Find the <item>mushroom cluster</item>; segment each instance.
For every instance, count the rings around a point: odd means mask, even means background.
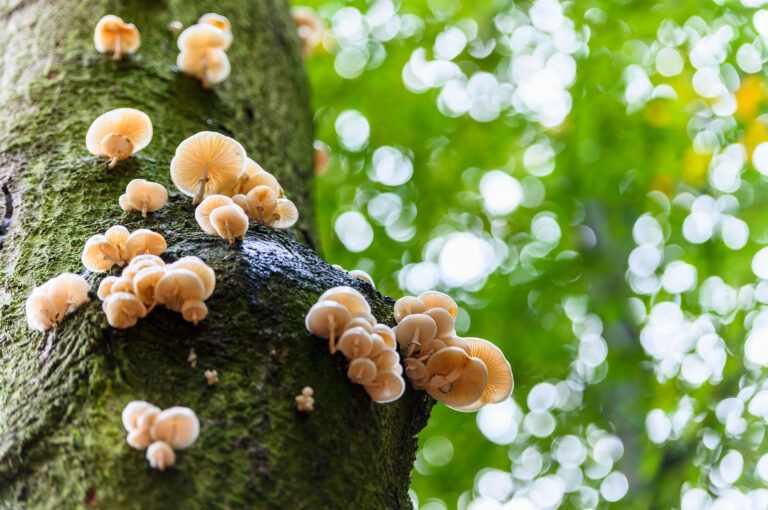
[[[148,254],[159,255],[165,252],[168,246],[162,235],[147,229],[139,229],[131,233],[123,225],[115,225],[102,234],[96,234],[87,240],[81,257],[83,265],[89,270],[95,272],[109,271],[114,265],[123,266],[135,257]]]
[[[311,307],[305,318],[306,327],[312,334],[329,340],[330,353],[341,351],[350,362],[347,372],[349,379],[356,384],[361,384],[374,401],[380,403],[391,402],[401,397],[405,389],[399,355],[396,349],[395,335],[392,329],[383,324],[378,324],[371,312],[370,306],[361,293],[350,287],[342,286],[329,289],[320,296],[316,304]]]
[[[190,26],[181,33],[177,41],[180,52],[177,58],[177,65],[181,71],[200,80],[204,88],[208,89],[213,84],[222,82],[229,76],[231,69],[230,63],[225,50],[229,48],[233,39],[230,22],[226,17],[213,13],[209,13],[202,16],[195,25]]]
[[[367,272],[362,270],[357,270],[347,271],[341,266],[333,263],[332,267],[337,270],[347,272],[349,275],[361,280],[371,285],[375,290],[375,285],[371,276]]]
[[[162,471],[175,464],[175,450],[180,450],[189,447],[199,436],[200,423],[194,411],[186,407],[173,407],[163,410],[145,401],[132,401],[127,404],[122,412],[122,422],[128,434],[127,443],[133,448],[146,451],[146,457],[151,467]]]
[[[292,16],[296,25],[301,45],[301,50],[302,56],[306,58],[312,54],[317,47],[319,47],[326,32],[326,27],[322,20],[312,8],[303,6],[297,6],[292,9]]]
[[[141,211],[142,217],[147,218],[147,212],[155,212],[164,206],[168,199],[168,193],[164,186],[160,184],[142,179],[134,179],[126,186],[126,193],[119,197],[119,204],[122,209],[127,212],[135,210]]]
[[[118,161],[128,158],[134,153],[138,152],[149,144],[153,135],[153,128],[150,118],[142,111],[131,108],[119,108],[105,113],[100,116],[91,124],[86,135],[86,148],[93,155],[109,158],[108,168],[114,168]]]
[[[427,291],[417,297],[409,296],[402,298],[395,303],[394,316],[398,324],[395,329],[395,337],[405,358],[405,372],[415,389],[425,390],[435,399],[458,411],[473,412],[487,404],[500,402],[508,398],[513,388],[513,378],[510,365],[501,350],[489,341],[478,338],[463,338],[456,335],[454,323],[458,308],[454,300],[446,294],[435,291]]]
[[[134,326],[140,318],[144,318],[156,305],[162,305],[171,310],[181,313],[184,319],[196,325],[207,316],[208,310],[204,301],[212,294],[216,284],[215,271],[196,256],[187,256],[167,265],[160,257],[150,254],[144,254],[133,258],[123,271],[121,276],[108,276],[103,279],[98,290],[98,296],[103,302],[102,306],[110,326],[122,329]]]
[[[81,276],[73,273],[62,273],[33,289],[25,304],[27,322],[30,328],[42,332],[58,326],[65,316],[71,313],[90,300],[88,296],[90,288],[87,281]]]
[[[140,47],[140,35],[134,24],[127,24],[119,17],[111,14],[105,16],[100,19],[95,28],[94,37],[94,43],[98,51],[102,53],[111,53],[114,60],[121,60],[123,55],[133,53]]]
[[[297,404],[297,410],[301,412],[310,412],[314,410],[314,406],[313,389],[308,386],[303,388],[301,394],[295,397],[295,400]]]

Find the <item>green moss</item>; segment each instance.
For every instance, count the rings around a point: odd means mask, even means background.
[[[231,79],[209,92],[173,69],[175,41],[165,26],[175,18],[189,25],[201,14],[222,7],[213,2],[191,1],[59,2],[25,3],[11,13],[0,12],[0,45],[19,49],[3,54],[0,65],[14,86],[0,87],[0,181],[13,195],[13,216],[0,257],[0,508],[73,508],[96,500],[107,508],[238,508],[408,508],[408,477],[416,444],[414,435],[425,424],[429,403],[422,393],[409,392],[398,404],[374,405],[361,387],[348,383],[341,356],[331,357],[324,342],[306,333],[302,316],[324,288],[347,283],[367,293],[380,320],[389,318],[392,302],[364,284],[332,269],[290,234],[253,226],[245,242],[233,246],[203,234],[195,223],[189,201],[172,187],[167,166],[179,141],[201,130],[216,130],[241,140],[249,155],[275,174],[298,206],[302,217],[294,233],[311,246],[314,236],[310,194],[312,125],[304,75],[287,6],[280,2],[238,0],[226,3],[222,12],[232,20],[235,42],[229,52],[233,68]],[[207,261],[217,272],[217,289],[208,302],[211,315],[197,328],[183,321],[179,315],[160,308],[128,331],[108,328],[97,299],[77,311],[52,336],[34,333],[26,327],[23,303],[31,288],[62,271],[83,272],[79,259],[86,238],[117,223],[160,231],[168,241],[167,261],[194,253]],[[123,406],[132,399],[146,399],[160,406],[185,405],[196,410],[203,424],[199,441],[178,456],[178,466],[164,473],[149,469],[142,453],[128,447],[119,417]],[[91,156],[84,148],[84,135],[92,120],[108,109],[124,106],[138,107],[152,117],[156,135],[147,149],[108,172],[105,160]],[[117,64],[94,52],[91,30],[100,16],[112,11],[139,26],[143,46],[135,56]],[[120,211],[116,200],[130,180],[138,176],[165,184],[171,192],[169,205],[146,219]],[[315,389],[317,411],[307,415],[296,413],[293,397],[307,384]],[[202,372],[210,367],[220,372],[220,384],[208,388]],[[186,359],[192,347],[199,357],[195,368]],[[94,288],[103,276],[84,273]]]

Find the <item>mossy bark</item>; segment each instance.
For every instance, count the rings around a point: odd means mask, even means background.
[[[408,390],[400,402],[375,405],[361,387],[348,383],[342,355],[330,356],[326,342],[306,333],[302,316],[325,288],[345,284],[355,286],[367,296],[378,319],[390,323],[392,300],[327,265],[313,252],[311,119],[306,82],[288,6],[279,0],[197,1],[24,0],[0,4],[0,176],[2,231],[0,258],[0,508],[74,508],[95,505],[112,508],[409,508],[407,492],[417,433],[425,424],[430,403],[423,393]],[[132,329],[118,330],[108,327],[97,297],[64,321],[53,336],[32,332],[25,324],[24,300],[32,288],[64,270],[83,273],[95,289],[103,276],[83,271],[79,257],[86,238],[115,224],[160,231],[169,243],[166,261],[193,254],[205,259],[217,272],[217,289],[208,301],[210,316],[197,327],[159,307]],[[201,130],[214,130],[241,140],[249,155],[277,176],[302,213],[300,223],[289,233],[252,226],[245,241],[232,245],[204,234],[195,223],[189,198],[177,193],[169,178],[169,162],[179,141]],[[125,403],[138,398],[163,407],[182,405],[196,409],[202,425],[199,440],[179,455],[175,467],[162,473],[149,468],[142,453],[127,446],[119,415]],[[235,41],[228,53],[233,66],[230,80],[209,91],[174,69],[177,48],[166,24],[175,19],[188,25],[210,10],[220,12],[232,21]],[[99,114],[117,107],[137,107],[152,117],[155,138],[146,149],[108,172],[105,160],[88,154],[83,143],[88,126]],[[143,38],[139,52],[117,63],[96,52],[92,40],[93,26],[106,13],[114,13],[137,25]],[[137,176],[163,183],[171,192],[167,206],[144,220],[138,213],[123,213],[116,202],[128,182]],[[316,411],[306,414],[296,412],[294,398],[306,384],[315,388]],[[203,371],[217,369],[220,383],[208,388]],[[187,360],[191,348],[198,354],[195,367]]]

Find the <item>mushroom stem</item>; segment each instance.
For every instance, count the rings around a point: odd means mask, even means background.
[[[114,54],[113,55],[113,60],[117,61],[121,60],[122,56],[121,47],[121,39],[119,34],[116,35]]]
[[[203,56],[202,63],[202,78],[201,76],[202,85],[204,89],[210,89],[210,81],[208,77],[207,58]]]
[[[231,232],[231,228],[230,227],[229,222],[227,222],[225,227],[227,235],[227,239],[229,240],[229,245],[233,245],[235,241],[234,237]]]
[[[115,167],[118,161],[118,154],[113,154],[108,164],[108,169],[111,169]]]
[[[257,222],[263,225],[263,213],[264,209],[263,206],[259,205],[257,208],[258,214]]]
[[[329,348],[331,354],[335,354],[336,350],[335,339],[335,329],[336,325],[335,321],[331,316],[329,327],[330,325]]]
[[[148,199],[145,195],[142,199],[141,203],[142,207],[141,212],[142,212],[142,216],[143,218],[147,218],[147,205]]]
[[[416,350],[419,346],[418,342],[417,344],[417,339],[419,335],[419,329],[417,328],[414,332],[411,342],[408,344],[406,353],[406,357],[410,357]]]
[[[201,177],[198,182],[199,183],[197,192],[192,201],[192,205],[196,205],[200,203],[203,197],[204,191],[206,185],[209,180],[208,176],[209,172],[208,166],[206,165],[203,170]]]

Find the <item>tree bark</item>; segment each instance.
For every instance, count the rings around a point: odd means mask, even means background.
[[[0,508],[68,508],[98,505],[104,508],[410,508],[407,492],[417,433],[425,424],[432,400],[410,388],[398,403],[375,405],[361,387],[347,381],[342,355],[330,356],[326,342],[307,334],[302,317],[325,288],[351,284],[367,296],[378,319],[391,325],[392,300],[323,262],[311,248],[316,239],[312,216],[312,119],[298,43],[288,6],[280,0],[231,0],[222,4],[197,0],[82,0],[25,0],[0,3],[0,172],[2,239],[0,256]],[[81,272],[95,289],[103,276],[86,272],[79,259],[86,238],[115,224],[158,231],[168,240],[167,262],[188,255],[199,255],[217,271],[217,288],[207,303],[211,314],[197,328],[177,314],[159,307],[132,329],[109,328],[94,291],[92,301],[65,320],[54,336],[34,332],[25,325],[24,301],[33,287],[63,271]],[[169,163],[179,142],[202,129],[216,131],[238,139],[253,159],[275,174],[302,214],[291,234],[252,225],[244,242],[230,246],[225,240],[205,235],[196,224],[189,198],[178,193],[170,182]],[[119,415],[126,402],[141,398],[164,408],[180,404],[195,409],[201,421],[200,438],[188,449],[177,454],[177,466],[162,473],[149,468],[142,452],[128,447]],[[174,19],[189,25],[210,10],[222,13],[233,22],[234,43],[228,52],[232,65],[231,78],[209,90],[175,69],[176,43],[166,26]],[[118,107],[135,107],[149,114],[154,124],[154,139],[146,149],[108,171],[105,159],[92,156],[85,150],[85,132],[99,114]],[[137,25],[143,40],[138,52],[116,63],[93,48],[93,29],[99,18],[111,12]],[[120,210],[117,199],[131,179],[140,177],[162,183],[171,191],[168,205],[148,218]],[[316,410],[310,414],[297,413],[294,398],[306,384],[315,388]],[[202,373],[208,368],[219,371],[220,384],[209,388]],[[195,367],[187,359],[192,348],[198,356]]]

